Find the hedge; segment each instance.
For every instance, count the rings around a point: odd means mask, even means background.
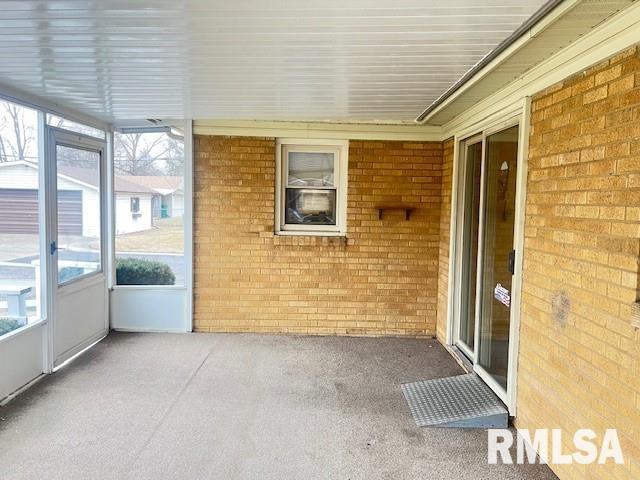
[[[116,285],[175,285],[175,276],[168,265],[162,262],[132,258],[125,258],[116,260]]]
[[[64,267],[58,271],[58,279],[59,283],[63,283],[67,281],[83,275],[84,273],[84,269],[80,267]]]
[[[22,327],[24,323],[14,319],[0,318],[0,336]]]

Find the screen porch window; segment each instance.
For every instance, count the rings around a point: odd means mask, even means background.
[[[345,229],[346,163],[346,145],[306,145],[282,144],[280,154],[280,185],[278,189],[279,199],[279,221],[276,227],[277,233],[320,234],[337,234],[344,233]]]

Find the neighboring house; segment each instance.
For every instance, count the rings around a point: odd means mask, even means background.
[[[154,197],[154,192],[145,187],[129,181],[130,177],[126,177],[115,175],[115,209],[116,219],[115,232],[117,235],[147,230],[153,228],[152,205],[152,201]]]
[[[184,200],[183,177],[179,176],[126,176],[127,180],[134,183],[152,190],[156,193],[152,201],[153,218],[182,217],[184,212]]]
[[[99,177],[96,171],[92,169],[58,165],[58,205],[59,233],[65,235],[81,235],[87,237],[96,237],[99,231],[99,200],[98,189]],[[0,179],[0,231],[8,233],[38,233],[38,189],[39,177],[37,165],[26,161],[0,163],[1,172]],[[115,176],[116,234],[122,234],[146,230],[152,228],[152,200],[157,194],[154,190],[128,180],[130,177]]]

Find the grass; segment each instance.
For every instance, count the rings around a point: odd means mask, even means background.
[[[155,219],[153,228],[145,231],[125,234],[116,236],[116,251],[121,252],[140,252],[163,253],[183,253],[184,247],[184,241],[183,218],[166,218],[164,219]]]
[[[140,232],[118,235],[116,239],[116,249],[120,252],[179,253],[183,253],[183,218],[166,218],[164,219],[154,219],[154,225],[152,229]],[[11,261],[17,258],[39,256],[39,239],[37,234],[4,234],[0,231],[0,261]],[[65,236],[59,239],[61,245],[79,250],[97,250],[99,244],[93,239],[76,236]]]

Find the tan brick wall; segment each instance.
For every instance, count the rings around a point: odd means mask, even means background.
[[[568,449],[577,428],[618,429],[626,462],[625,466],[554,466],[562,479],[640,479],[640,334],[631,324],[631,307],[638,294],[638,271],[640,224],[640,57],[637,49],[633,48],[542,92],[533,99],[532,108],[526,214],[523,291],[518,382],[518,427],[563,428]],[[568,314],[563,322],[559,300],[563,296]]]
[[[351,141],[349,147],[348,238],[274,236],[275,138],[195,136],[194,275],[194,326],[197,331],[279,332],[313,334],[434,336],[436,327],[442,162],[442,143],[424,143]],[[387,213],[382,220],[378,219],[377,205],[406,203],[418,207],[407,222],[403,212]]]
[[[448,307],[449,263],[450,234],[451,222],[452,184],[454,154],[454,141],[452,137],[443,143],[442,184],[441,195],[442,201],[441,205],[440,222],[439,263],[438,286],[437,329],[437,338],[445,344],[446,338]]]

